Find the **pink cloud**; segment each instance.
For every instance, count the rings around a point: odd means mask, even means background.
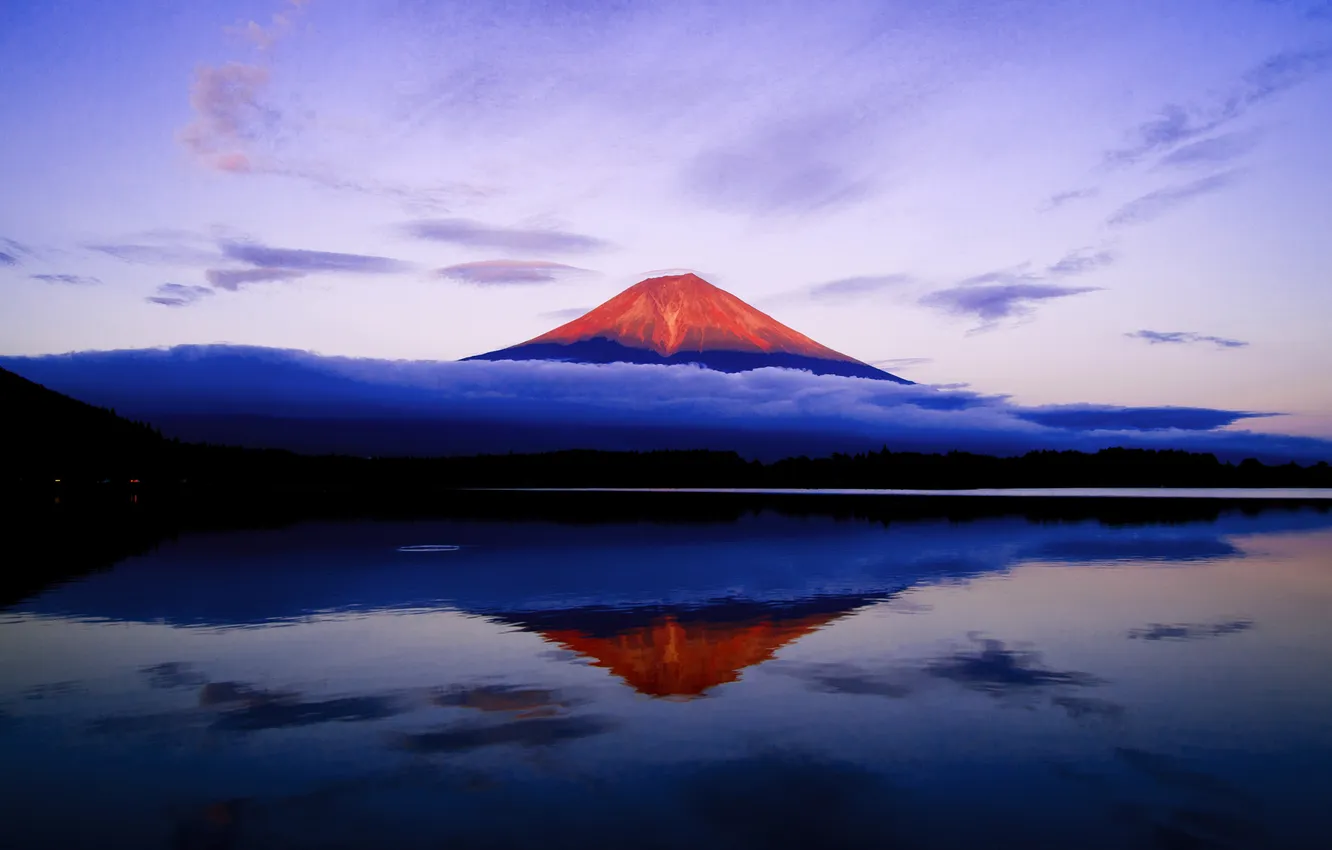
[[[250,149],[266,124],[271,122],[275,113],[261,103],[261,96],[269,81],[269,71],[263,67],[238,63],[229,63],[221,66],[205,66],[198,69],[189,99],[195,112],[195,120],[181,132],[180,139],[187,149],[207,165],[224,171],[241,172],[254,170]]]

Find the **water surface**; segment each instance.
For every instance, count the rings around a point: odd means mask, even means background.
[[[0,847],[477,847],[1326,848],[1332,844],[1332,513],[1285,508],[1230,510],[1196,521],[1033,521],[1019,516],[877,522],[761,512],[719,522],[440,520],[308,523],[277,529],[186,534],[112,568],[39,593],[0,612],[0,785],[5,828]]]

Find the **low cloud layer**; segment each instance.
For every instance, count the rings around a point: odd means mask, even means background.
[[[834,437],[838,445],[877,448],[883,444],[931,451],[955,449],[1008,453],[1039,449],[1094,449],[1124,445],[1286,458],[1332,459],[1332,444],[1318,440],[1220,429],[1269,412],[1170,407],[1127,408],[1108,405],[1017,406],[1005,398],[972,391],[811,374],[783,368],[728,374],[687,366],[486,361],[446,362],[365,360],[321,357],[301,352],[226,346],[186,347],[173,349],[72,354],[30,358],[0,358],[1,366],[83,400],[133,411],[346,418],[386,417],[427,422],[526,423],[562,438],[571,447],[590,447],[594,428],[621,428],[647,447],[666,433],[801,434],[781,446],[822,445]],[[727,436],[714,447],[736,448]]]
[[[566,275],[582,273],[587,270],[551,261],[488,260],[457,264],[439,269],[437,274],[442,277],[480,286],[528,285],[554,283]]]
[[[1166,332],[1147,330],[1146,329],[1124,334],[1128,337],[1143,340],[1153,345],[1162,344],[1187,345],[1194,344],[1210,344],[1222,349],[1229,349],[1245,347],[1250,344],[1246,341],[1209,335],[1205,335],[1192,332]]]
[[[405,225],[404,230],[408,235],[421,240],[454,244],[468,247],[539,253],[581,253],[602,250],[612,247],[606,241],[592,236],[551,229],[540,229],[487,225],[470,219],[450,218],[416,220]]]

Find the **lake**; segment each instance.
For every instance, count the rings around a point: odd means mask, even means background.
[[[274,527],[190,531],[0,609],[0,846],[19,848],[1299,848],[1326,850],[1332,836],[1332,510],[1289,503],[1170,511],[1152,506],[1065,517],[1011,510],[930,516],[928,508],[875,517],[764,507],[715,515],[474,515],[302,522]]]

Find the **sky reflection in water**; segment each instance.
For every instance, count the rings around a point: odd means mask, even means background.
[[[1183,524],[1032,523],[1015,518],[881,524],[765,514],[717,524],[562,525],[536,522],[369,522],[189,536],[0,612],[0,746],[6,830],[24,847],[844,847],[1315,848],[1329,846],[1332,753],[1332,514],[1274,510]],[[458,550],[399,552],[428,543]]]

